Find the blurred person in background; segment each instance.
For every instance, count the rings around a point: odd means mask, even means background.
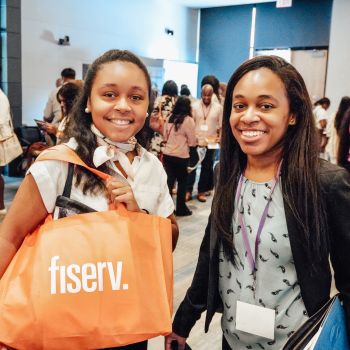
[[[326,153],[326,159],[333,163],[333,164],[337,164],[337,159],[339,143],[339,134],[341,123],[343,119],[345,113],[350,106],[350,97],[344,96],[341,100],[337,112],[332,115],[329,119],[329,121],[327,124],[326,133],[328,140],[325,151]]]
[[[83,89],[83,84],[80,82],[73,81],[75,82],[65,84],[61,87],[57,94],[57,100],[60,102],[62,115],[59,124],[57,128],[56,133],[57,144],[61,143],[65,135],[65,131],[66,127],[69,122],[71,115],[71,113],[74,103]]]
[[[337,161],[338,159],[338,164],[343,167],[348,171],[350,172],[350,108],[348,108],[346,112],[345,111],[344,116],[339,129],[339,143],[338,154]]]
[[[318,129],[320,148],[320,153],[321,157],[325,157],[324,153],[327,142],[327,138],[326,129],[327,125],[328,117],[327,111],[330,105],[330,100],[326,97],[324,97],[315,102],[313,112],[316,124],[317,129]]]
[[[50,94],[44,110],[44,121],[52,123],[57,126],[61,117],[61,109],[60,105],[57,100],[57,93],[60,87],[64,84],[75,80],[76,73],[74,69],[70,68],[64,68],[61,72],[61,80],[59,83],[56,79],[56,87]]]
[[[213,89],[213,94],[212,98],[214,102],[216,102],[221,103],[221,99],[219,90],[220,88],[220,83],[217,77],[213,75],[207,75],[203,77],[201,81],[201,87],[202,89],[204,85],[209,84]]]
[[[180,96],[177,100],[168,121],[164,125],[163,136],[165,143],[163,162],[163,164],[168,176],[168,184],[170,195],[172,192],[176,180],[178,184],[176,204],[176,216],[187,216],[192,214],[192,213],[185,203],[185,198],[187,175],[187,167],[189,162],[190,152],[190,148],[195,148],[196,144],[195,128],[195,124],[191,114],[191,102],[189,98],[185,96]]]
[[[4,187],[5,185],[3,175],[3,167],[5,166],[14,159],[21,154],[21,147],[17,139],[14,134],[10,108],[10,104],[8,99],[4,92],[0,88],[0,142],[1,146],[0,159],[0,218],[8,212],[5,207],[4,198]],[[9,142],[11,146],[9,149]]]
[[[219,93],[221,105],[224,106],[225,96],[226,94],[227,84],[223,82],[220,82],[219,87]]]
[[[213,168],[215,149],[211,146],[219,142],[222,119],[223,110],[221,105],[213,99],[214,93],[213,87],[209,84],[202,86],[201,99],[196,101],[192,105],[192,115],[194,119],[196,127],[196,135],[198,147],[206,153],[201,163],[201,169],[198,184],[197,200],[201,202],[206,202],[206,195],[210,195],[214,187]],[[196,180],[196,169],[189,174],[187,181],[186,201],[190,200],[192,197],[193,188]]]
[[[175,81],[169,80],[164,83],[162,90],[162,94],[155,99],[154,103],[154,107],[151,115],[149,121],[149,125],[155,132],[151,140],[150,147],[150,152],[156,155],[160,160],[163,156],[163,148],[164,150],[162,131],[165,123],[168,119],[172,111],[178,96],[178,87]]]

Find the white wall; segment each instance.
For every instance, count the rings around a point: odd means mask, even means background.
[[[342,97],[345,96],[350,96],[350,41],[348,37],[349,28],[350,0],[333,0],[333,7],[331,23],[331,27],[329,51],[329,56],[327,73],[326,90],[325,94],[331,101],[330,111],[336,111]]]
[[[97,1],[87,0],[22,0],[22,80],[23,108],[23,123],[33,124],[33,118],[41,118],[48,95],[53,89],[55,81],[59,76],[62,69],[69,66],[76,70],[78,79],[82,79],[82,63],[90,63],[103,52],[111,48],[128,49],[141,56],[148,57],[190,62],[196,61],[198,10],[190,9],[164,0],[136,0],[132,1],[112,0],[101,0]],[[70,46],[58,46],[56,41],[66,35],[70,37]],[[174,31],[174,36],[165,35],[165,28],[169,28]]]
[[[178,86],[179,92],[180,95],[180,89],[182,84],[186,84],[190,91],[192,96],[197,96],[198,71],[198,65],[193,63],[186,63],[177,61],[173,61],[165,60],[164,63],[164,82],[168,80],[174,80]]]

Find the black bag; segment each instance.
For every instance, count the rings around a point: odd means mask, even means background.
[[[171,350],[178,350],[178,345],[177,341],[172,341],[171,346]],[[188,350],[192,350],[190,346],[186,343],[185,344],[185,348],[183,349]]]
[[[44,137],[42,133],[38,127],[36,126],[21,126],[15,128],[15,131],[22,146],[26,146],[28,147],[35,142],[44,141]]]
[[[59,211],[58,212],[58,218],[62,218],[72,216],[77,214],[95,212],[97,211],[86,205],[75,200],[70,198],[72,186],[74,171],[74,164],[69,163],[68,168],[68,173],[64,188],[62,195],[59,195],[56,199],[55,207],[57,207]]]
[[[24,177],[28,168],[29,168],[31,162],[28,163],[28,153],[30,146],[38,142],[44,142],[44,137],[42,133],[37,126],[27,126],[23,125],[25,126],[20,126],[15,128],[14,130],[23,149],[23,154],[10,163],[8,172],[9,176],[14,177]]]

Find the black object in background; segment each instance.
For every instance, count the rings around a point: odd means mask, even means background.
[[[178,342],[176,341],[172,341],[171,346],[171,350],[178,350]],[[185,350],[192,350],[190,346],[186,343],[185,346]]]

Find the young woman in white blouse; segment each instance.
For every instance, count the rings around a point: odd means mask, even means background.
[[[167,187],[167,177],[159,160],[140,145],[135,137],[144,124],[149,106],[151,87],[150,79],[146,68],[139,58],[128,51],[110,50],[94,61],[86,76],[83,92],[74,107],[71,122],[67,131],[70,138],[66,145],[74,150],[87,165],[112,175],[113,179],[107,184],[90,172],[80,167],[75,167],[71,194],[71,198],[98,211],[107,210],[110,202],[124,203],[129,211],[141,211],[169,218],[172,222],[173,246],[175,247],[178,235],[178,230],[174,215],[174,206]],[[56,197],[62,194],[67,179],[69,166],[66,162],[45,160],[33,164],[24,180],[0,229],[0,278],[28,232],[32,232],[44,219],[48,213],[54,213],[54,218],[58,217],[58,211],[55,207]],[[147,349],[147,341],[121,348],[121,349]]]

